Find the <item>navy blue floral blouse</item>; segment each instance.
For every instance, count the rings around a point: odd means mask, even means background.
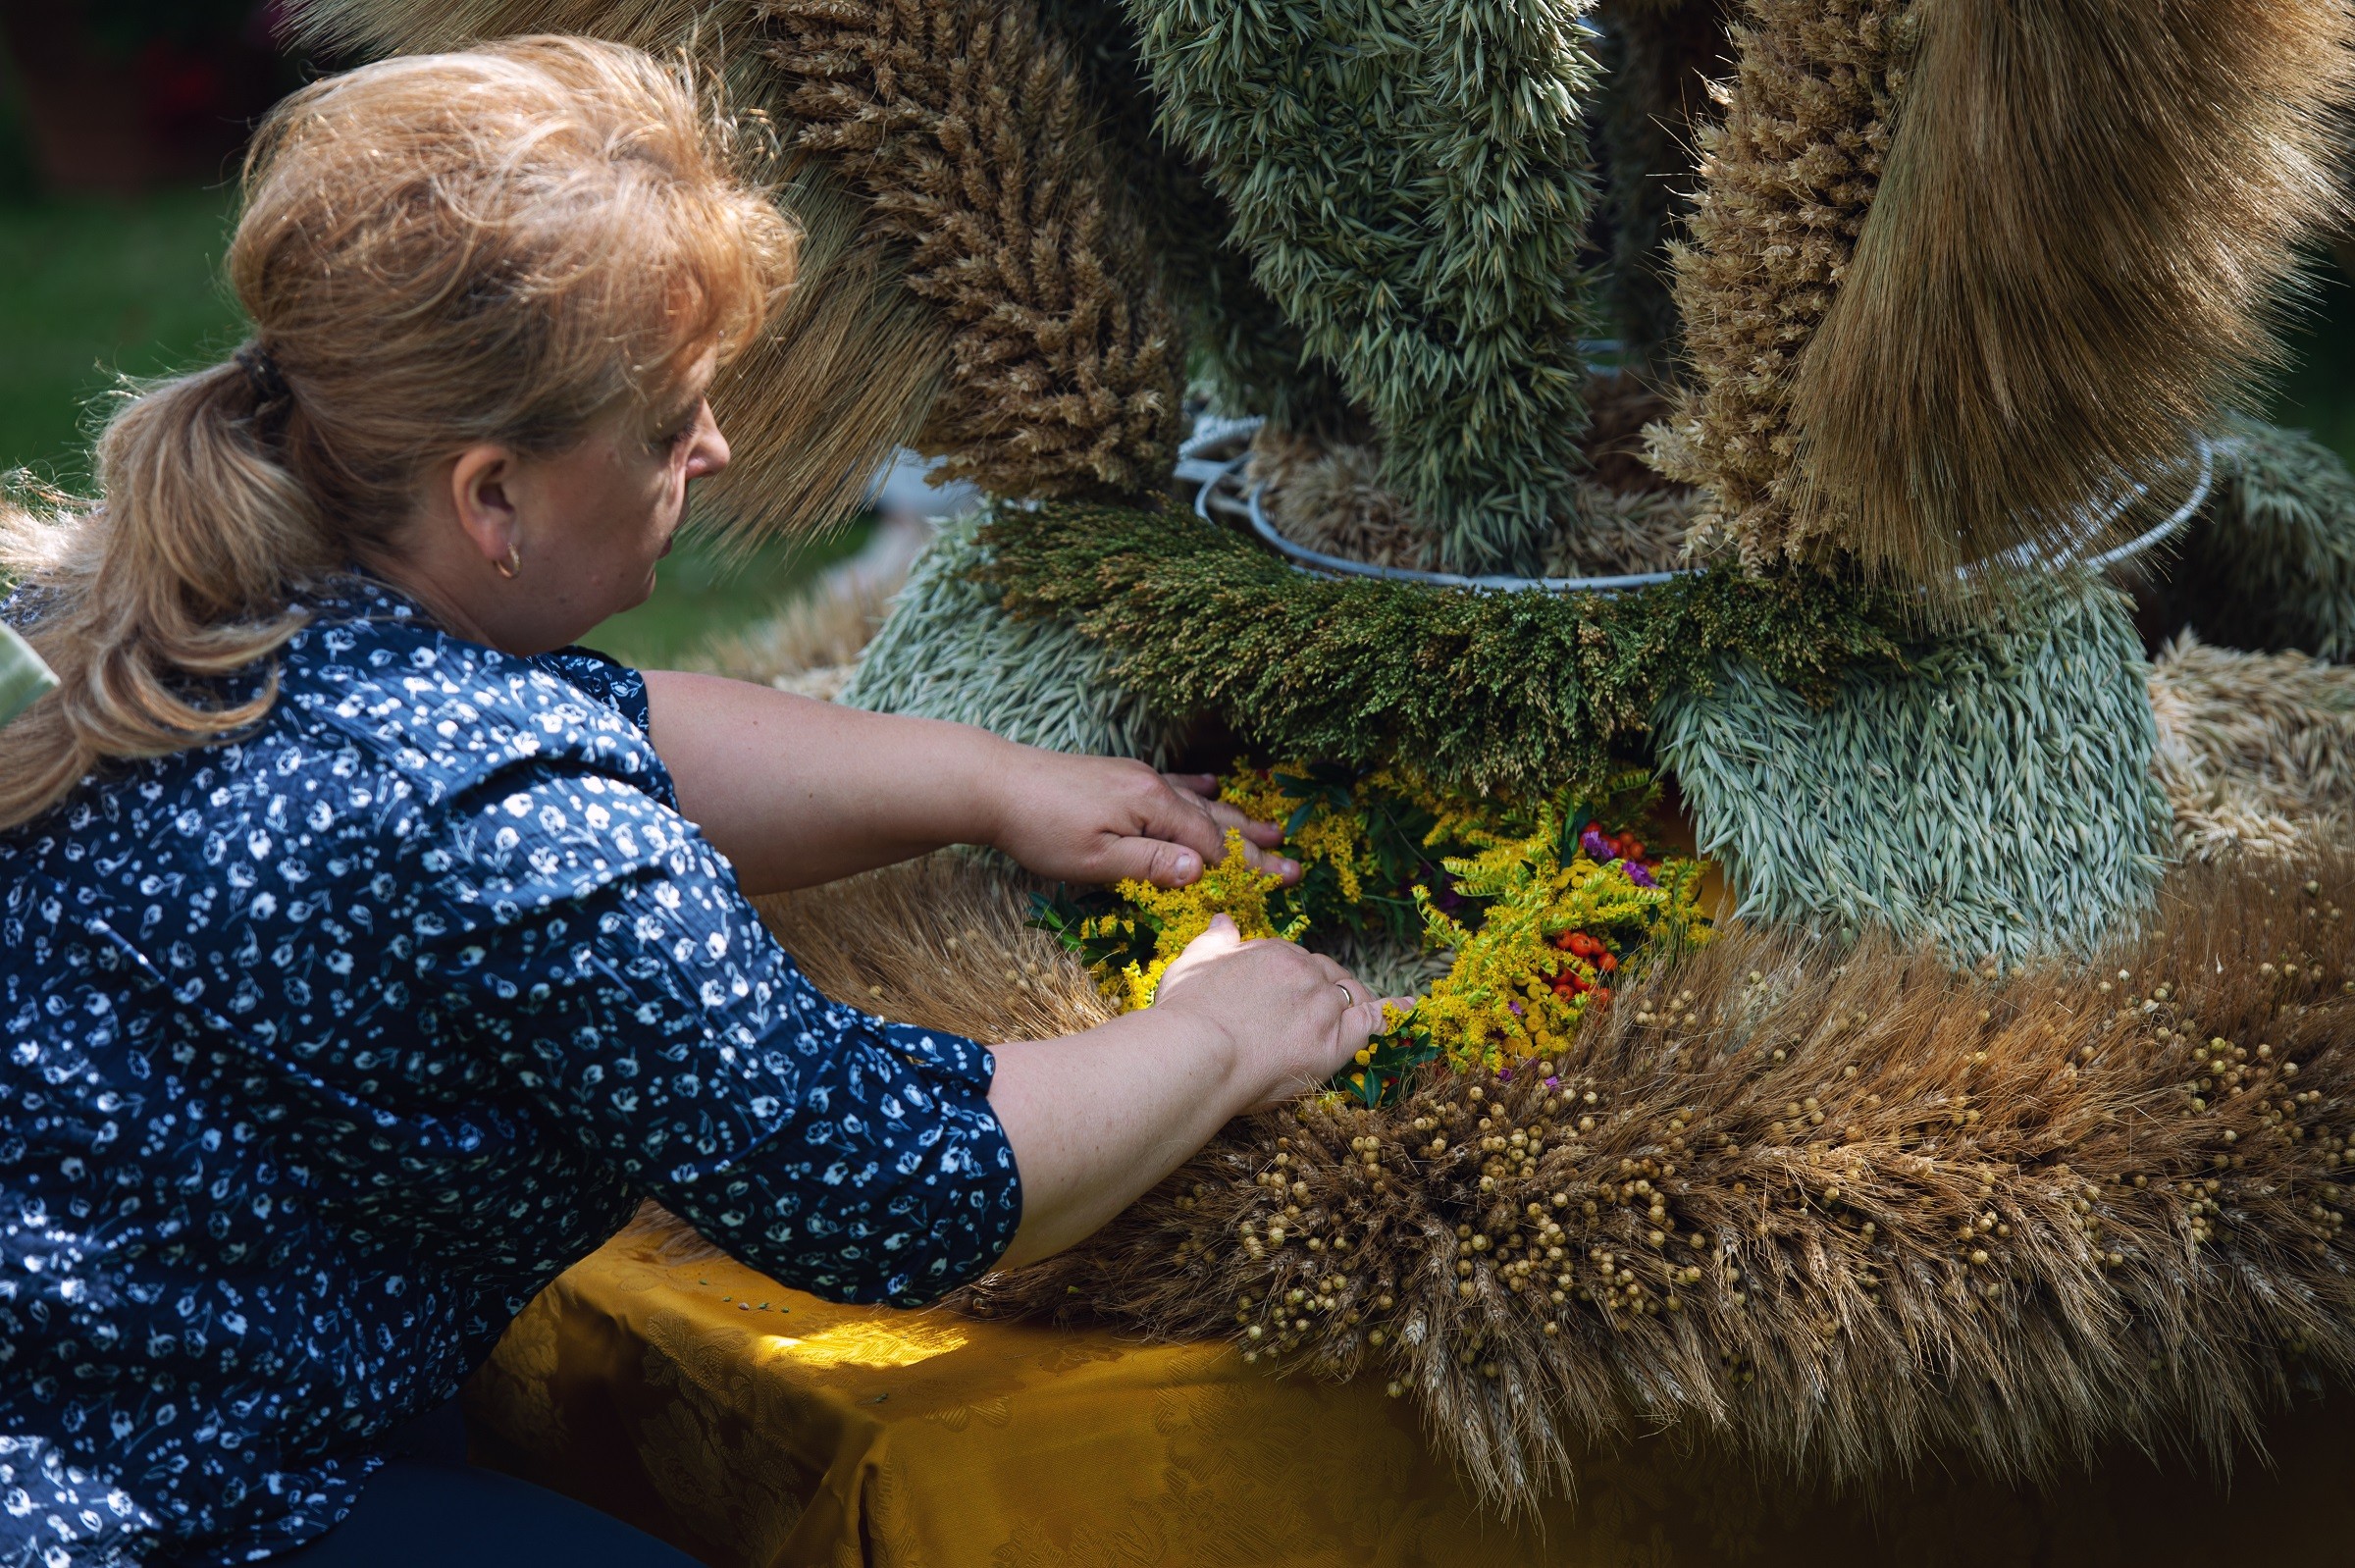
[[[284,651],[274,713],[246,738],[103,773],[36,823],[0,836],[0,1568],[256,1560],[320,1536],[353,1504],[385,1430],[448,1398],[529,1298],[654,1196],[747,1263],[835,1299],[919,1304],[988,1268],[1011,1239],[1021,1206],[1013,1155],[986,1103],[993,1058],[966,1039],[883,1021],[819,996],[762,926],[727,864],[676,811],[669,777],[648,742],[643,681],[595,653],[513,658],[446,635],[382,585],[359,581],[316,601],[314,619]]]

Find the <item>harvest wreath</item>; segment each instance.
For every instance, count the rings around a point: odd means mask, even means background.
[[[839,690],[847,703],[968,720],[1044,746],[1228,766],[1230,789],[1284,817],[1317,880],[1282,897],[1230,865],[1194,894],[1077,902],[951,856],[791,898],[770,911],[785,945],[833,995],[989,1040],[1077,1028],[1148,994],[1165,946],[1216,901],[1415,980],[1431,1000],[1336,1086],[1242,1123],[1083,1247],[968,1291],[965,1310],[1091,1315],[1155,1335],[1231,1339],[1269,1369],[1380,1378],[1422,1405],[1435,1442],[1506,1505],[1566,1486],[1581,1442],[1643,1424],[1715,1436],[1778,1467],[1855,1477],[1948,1453],[2021,1475],[2125,1440],[2226,1457],[2281,1402],[2355,1375],[2355,1260],[2344,1234],[2355,1016],[2355,480],[2315,444],[2243,417],[2307,240],[2348,217],[2334,165],[2355,75],[2355,9],[2341,0],[303,0],[303,26],[341,43],[413,50],[520,30],[587,30],[672,52],[735,99],[735,146],[803,220],[804,273],[781,326],[713,393],[739,451],[714,514],[739,532],[836,518],[892,446],[934,451],[990,497],[985,516],[945,528]],[[1281,545],[1170,503],[1187,399],[1268,420],[1252,457]],[[1491,593],[1298,570],[1333,553],[1461,575],[1681,575],[1605,594]],[[1674,784],[1697,853],[1663,862],[1628,789],[1629,767]],[[1694,878],[1703,857],[1726,874],[1732,917],[1702,926]],[[2187,526],[2120,573],[2113,556],[2175,509]]]

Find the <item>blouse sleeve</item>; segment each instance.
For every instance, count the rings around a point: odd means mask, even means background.
[[[525,662],[567,683],[617,713],[643,734],[651,734],[651,703],[644,675],[640,671],[595,650],[574,645],[529,657]],[[675,808],[675,796],[666,775],[654,786],[662,804]]]
[[[747,1264],[834,1300],[921,1305],[984,1272],[1011,1242],[1022,1206],[1014,1154],[986,1100],[995,1066],[989,1051],[959,1035],[890,1023],[824,998],[794,966],[739,892],[731,869],[688,823],[635,788],[602,774],[520,767],[462,798],[421,859],[426,880],[417,957],[441,1002],[441,1032],[493,1056],[510,1081],[553,1112],[605,1162]]]

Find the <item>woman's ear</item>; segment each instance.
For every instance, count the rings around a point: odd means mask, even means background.
[[[502,567],[514,559],[521,540],[521,519],[511,489],[518,467],[514,452],[502,445],[485,444],[468,447],[455,458],[448,477],[448,494],[458,525],[487,563]]]

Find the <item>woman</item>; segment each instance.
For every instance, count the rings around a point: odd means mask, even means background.
[[[1268,865],[1275,835],[1134,764],[1038,754],[961,727],[857,713],[698,675],[639,675],[566,645],[648,593],[693,482],[728,461],[704,393],[716,367],[757,334],[790,268],[792,234],[760,195],[732,183],[690,95],[642,55],[591,42],[540,39],[372,66],[297,93],[261,131],[228,265],[256,336],[233,361],[158,387],[120,409],[99,442],[101,502],[81,516],[9,519],[0,557],[22,584],[6,614],[60,677],[0,745],[0,1562],[233,1561],[305,1548],[311,1562],[512,1555],[522,1540],[580,1561],[660,1561],[667,1549],[453,1471],[393,1471],[342,1528],[394,1425],[441,1408],[533,1292],[654,1196],[753,1266],[835,1298],[914,1303],[1082,1238],[1239,1113],[1325,1077],[1366,1041],[1383,1006],[1328,960],[1219,929],[1187,950],[1151,1009],[1072,1038],[998,1048],[880,1020],[819,998],[760,926],[745,896],[816,882],[958,842],[993,845],[1048,877],[1190,879],[1239,826]]]

